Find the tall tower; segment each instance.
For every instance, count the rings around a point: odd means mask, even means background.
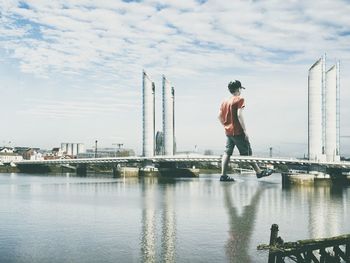
[[[309,69],[308,84],[308,150],[309,160],[318,161],[327,161],[329,162],[340,161],[340,107],[339,103],[340,99],[340,71],[339,61],[326,72],[326,56],[324,55]]]
[[[325,56],[324,56],[315,62],[309,70],[308,81],[308,154],[309,160],[319,161],[323,161],[325,159],[324,150],[324,114],[322,109],[324,104],[324,98],[323,93],[325,89],[324,73],[325,67]]]
[[[336,141],[337,161],[340,161],[340,63],[339,60],[336,64],[337,76],[337,87],[336,94],[337,92],[336,99],[337,103],[336,104]]]
[[[326,73],[326,81],[325,104],[325,112],[326,116],[325,129],[325,134],[326,142],[325,146],[327,161],[334,161],[336,154],[336,91],[337,81],[336,77],[337,73],[336,71],[336,67],[334,64]]]
[[[155,146],[155,86],[147,74],[143,71],[143,110],[143,148],[142,155],[145,157],[150,157],[154,156]]]
[[[326,121],[326,55],[325,53],[322,57],[323,62],[322,65],[322,109],[321,107],[322,115],[322,151],[323,157],[322,155],[322,160],[326,160],[325,148],[326,142],[326,125],[325,127]]]
[[[325,103],[325,143],[326,157],[328,162],[340,161],[339,150],[339,89],[339,62],[330,68],[326,73],[326,80]]]
[[[174,119],[175,121],[174,114],[175,114],[174,109],[174,89],[164,75],[163,76],[163,87],[162,91],[163,103],[163,125],[164,147],[164,154],[167,155],[174,155]]]

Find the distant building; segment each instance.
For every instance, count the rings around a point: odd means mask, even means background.
[[[78,156],[79,154],[87,152],[85,150],[85,145],[82,143],[61,143],[61,145],[60,149],[63,155],[67,155],[73,157],[73,158]]]
[[[98,148],[97,155],[98,158],[113,157],[117,157],[134,156],[135,154],[134,150],[125,148],[118,148],[120,149],[112,148]],[[77,156],[77,158],[94,158],[95,156],[95,149],[87,149],[85,153],[79,153]]]
[[[52,149],[52,153],[54,156],[61,157],[63,156],[63,151],[60,149],[62,148],[56,147]]]
[[[42,160],[43,158],[43,157],[42,153],[38,152],[40,151],[40,148],[21,147],[20,147],[15,147],[14,150],[15,153],[22,156],[24,160]]]
[[[14,148],[10,147],[1,147],[0,150],[0,163],[10,163],[15,161],[19,161],[23,160],[23,157],[20,155],[14,152]]]
[[[14,152],[14,148],[12,147],[0,147],[0,153],[13,153]]]
[[[44,158],[45,160],[60,159],[66,159],[66,157],[70,159],[73,157],[68,156],[64,156],[64,155],[60,148],[59,147],[55,147],[50,151],[45,153]]]

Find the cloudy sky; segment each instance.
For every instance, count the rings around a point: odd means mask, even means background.
[[[339,59],[341,64],[341,132],[341,152],[350,155],[350,133],[349,78],[350,62],[350,1],[279,1],[171,0],[163,1],[151,0],[137,1],[105,0],[40,0],[22,1],[0,0],[0,65],[1,117],[0,144],[6,144],[10,141],[13,146],[37,146],[45,149],[59,146],[61,142],[84,142],[89,149],[98,139],[100,147],[112,147],[112,143],[124,143],[125,147],[141,152],[142,125],[141,90],[143,68],[156,84],[157,94],[157,128],[161,130],[161,78],[164,73],[176,89],[176,138],[179,151],[194,150],[196,145],[199,152],[210,148],[218,153],[222,152],[225,140],[222,128],[218,123],[217,116],[220,103],[228,95],[227,84],[230,80],[239,79],[246,88],[243,94],[246,100],[246,123],[254,152],[264,155],[272,146],[276,155],[302,156],[307,150],[307,76],[309,67],[326,52],[328,68]]]

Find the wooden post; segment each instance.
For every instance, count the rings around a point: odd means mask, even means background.
[[[325,263],[326,261],[326,253],[325,248],[321,248],[319,252],[320,256],[320,263]]]
[[[269,246],[275,246],[278,234],[279,229],[277,224],[273,224],[271,227],[270,241]],[[276,261],[276,255],[271,252],[271,248],[269,252],[268,263],[275,263]]]

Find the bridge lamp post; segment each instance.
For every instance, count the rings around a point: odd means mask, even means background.
[[[98,140],[95,140],[95,158],[97,158],[97,146]]]
[[[112,143],[112,146],[114,146],[114,157],[116,157],[116,153],[117,149],[116,150],[117,143]]]
[[[119,143],[117,144],[118,146],[119,152],[120,150],[123,145],[123,143]]]
[[[123,143],[113,143],[112,145],[116,147],[114,147],[115,153],[115,157],[117,157],[116,154],[117,151],[116,146],[118,146],[118,150],[120,151],[120,150],[123,145]]]

